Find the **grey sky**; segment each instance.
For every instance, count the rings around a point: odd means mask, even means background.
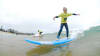
[[[55,31],[57,31],[59,29],[60,19],[56,19],[56,21],[53,21],[52,18],[57,15],[61,13],[62,12],[62,8],[65,7],[69,8],[68,9],[68,12],[73,13],[80,13],[80,16],[75,16],[69,17],[68,22],[70,26],[70,28],[77,25],[77,26],[81,26],[85,28],[87,28],[94,25],[98,25],[100,23],[98,23],[100,19],[99,20],[100,16],[99,15],[100,11],[99,11],[100,9],[99,4],[100,6],[99,2],[100,2],[99,0],[0,0],[0,24],[3,25],[9,25],[15,29],[26,32],[36,32],[38,28],[41,29],[45,30],[43,31],[49,31],[47,30],[52,31],[50,30]]]

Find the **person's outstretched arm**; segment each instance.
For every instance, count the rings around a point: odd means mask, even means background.
[[[80,14],[72,13],[68,13],[67,17],[68,16],[77,15],[81,15]]]
[[[72,15],[81,15],[79,14],[73,13]]]
[[[55,20],[55,18],[58,18],[60,16],[56,16],[52,19]]]

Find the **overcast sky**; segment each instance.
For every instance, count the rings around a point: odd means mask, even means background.
[[[14,27],[12,28],[22,31],[26,31],[26,32],[30,31],[28,32],[34,31],[38,29],[44,29],[42,30],[47,31],[51,29],[51,27],[53,32],[54,30],[57,31],[59,29],[60,19],[56,19],[56,21],[53,21],[52,18],[57,15],[58,15],[62,12],[62,8],[65,7],[69,8],[68,9],[68,12],[71,13],[78,13],[81,15],[79,16],[75,16],[69,17],[68,21],[69,25],[69,27],[79,26],[77,27],[82,26],[84,28],[91,27],[89,26],[99,25],[100,18],[99,14],[100,16],[100,1],[98,0],[0,0],[0,25],[11,25],[8,27]]]

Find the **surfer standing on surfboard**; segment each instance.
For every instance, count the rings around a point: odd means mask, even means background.
[[[72,13],[67,13],[67,8],[65,7],[63,7],[63,13],[62,13],[59,15],[54,17],[53,20],[55,20],[55,18],[59,18],[60,17],[61,18],[61,22],[60,29],[57,36],[58,40],[60,37],[61,31],[62,33],[63,26],[65,26],[66,32],[66,36],[68,39],[69,31],[67,21],[67,17],[71,16],[72,15],[78,15],[80,14]]]

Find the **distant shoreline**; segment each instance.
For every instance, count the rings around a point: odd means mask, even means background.
[[[19,35],[34,35],[34,33],[27,33],[15,32],[10,32],[4,31],[0,31],[1,32],[9,33]]]

